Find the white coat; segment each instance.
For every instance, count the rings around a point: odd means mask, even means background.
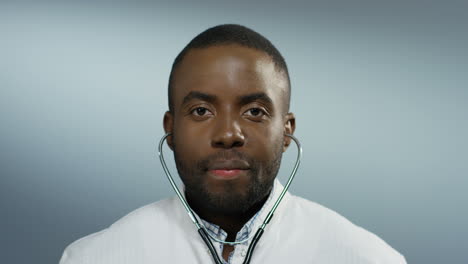
[[[273,264],[278,263],[299,264],[306,263],[329,264],[406,264],[405,258],[375,235],[353,224],[343,217],[333,211],[311,201],[287,193],[253,252],[251,263],[264,263]],[[214,263],[211,255],[177,197],[173,197],[147,205],[132,212],[106,229],[77,240],[66,248],[59,264],[155,264],[160,263],[169,264],[190,264],[194,263],[209,264]],[[248,245],[243,244],[235,247],[230,264],[242,264]],[[258,229],[273,203],[269,203],[267,210],[262,210],[253,227],[253,233]],[[274,202],[283,188],[276,179],[273,195]],[[219,250],[218,254],[221,256],[219,243],[214,242],[215,247]]]

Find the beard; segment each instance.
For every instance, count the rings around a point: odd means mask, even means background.
[[[187,164],[183,159],[179,157],[176,145],[174,143],[174,157],[177,169],[181,179],[185,186],[185,193],[187,200],[192,207],[201,207],[205,210],[224,215],[237,215],[245,213],[255,206],[264,201],[271,190],[279,169],[282,157],[282,139],[277,146],[273,160],[261,162],[250,157],[244,153],[234,149],[222,150],[195,162],[194,165]],[[248,182],[243,188],[240,193],[239,186],[230,181],[225,181],[219,182],[222,188],[222,192],[213,192],[210,187],[206,179],[208,177],[206,168],[210,160],[222,160],[225,159],[235,159],[247,161],[250,166],[247,174]]]

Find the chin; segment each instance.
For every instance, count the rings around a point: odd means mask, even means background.
[[[227,215],[237,215],[242,214],[248,211],[251,207],[251,205],[245,204],[247,203],[241,201],[238,199],[234,200],[236,201],[229,202],[215,203],[211,203],[209,206],[212,211],[220,214]]]
[[[248,210],[252,205],[248,195],[244,192],[236,190],[229,189],[219,190],[218,187],[216,191],[210,190],[205,190],[204,194],[198,196],[204,200],[204,205],[212,211],[224,214],[233,214],[242,213]]]

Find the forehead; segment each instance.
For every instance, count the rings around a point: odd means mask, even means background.
[[[232,96],[232,97],[250,93],[257,93],[261,92],[266,94],[272,99],[274,103],[280,103],[282,98],[288,89],[288,83],[284,72],[278,70],[271,58],[264,52],[249,48],[236,45],[222,45],[190,50],[185,56],[175,72],[175,77],[173,80],[172,89],[174,104],[176,108],[181,102],[183,97],[192,91],[196,91],[209,93],[226,97]]]

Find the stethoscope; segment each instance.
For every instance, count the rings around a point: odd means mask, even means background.
[[[251,238],[249,237],[240,241],[228,242],[219,240],[207,232],[206,227],[198,221],[192,210],[176,185],[165,162],[162,149],[164,142],[171,133],[167,133],[160,140],[158,149],[158,153],[162,167],[171,185],[185,209],[192,222],[196,227],[201,237],[207,246],[216,264],[223,264],[216,251],[210,239],[210,237],[214,240],[221,243],[231,245],[241,244],[246,242]],[[268,214],[262,224],[258,229],[253,238],[248,248],[243,264],[249,264],[255,247],[262,235],[266,226],[270,221],[274,213],[287,191],[296,173],[300,163],[302,155],[302,148],[298,139],[289,134],[284,134],[291,138],[296,143],[298,151],[296,161],[288,180],[279,196]]]

